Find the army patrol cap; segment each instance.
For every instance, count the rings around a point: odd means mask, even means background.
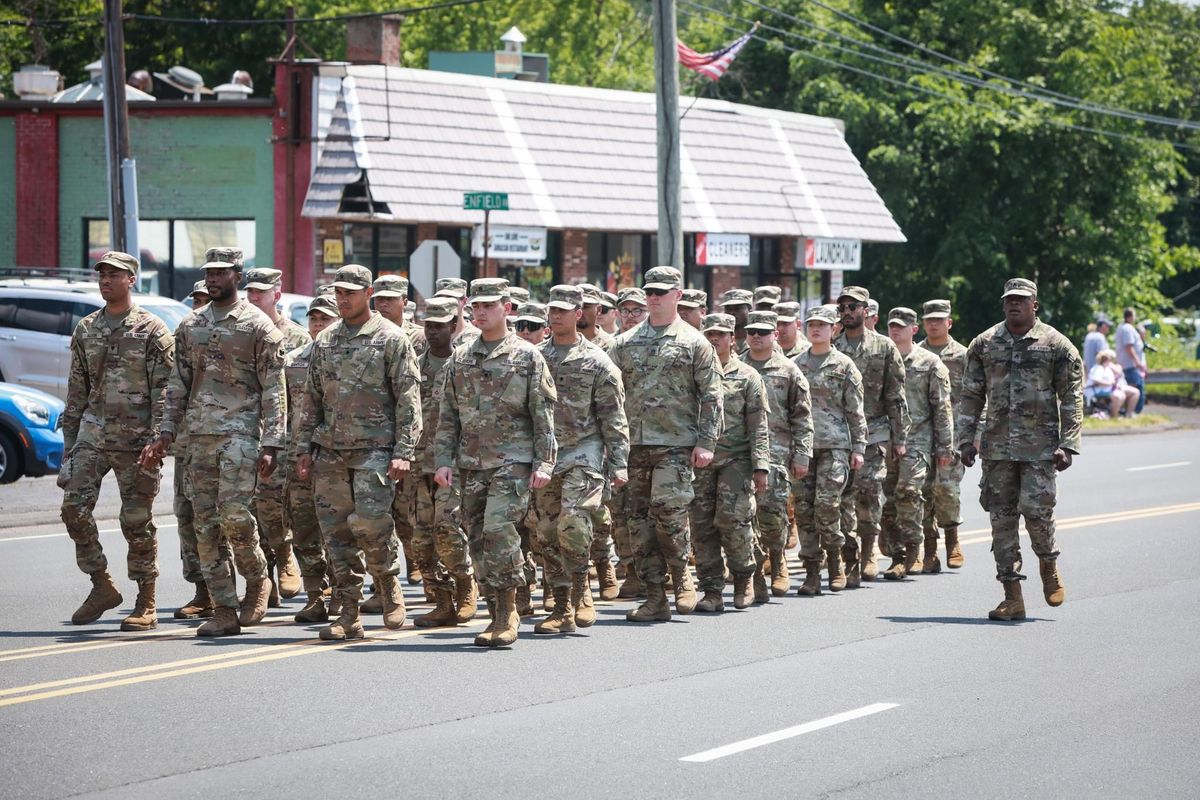
[[[110,251],[103,254],[99,260],[93,266],[93,270],[98,271],[102,265],[107,265],[130,273],[136,275],[139,268],[139,263],[137,259],[131,255],[120,251]]]
[[[844,298],[848,298],[866,304],[871,299],[867,288],[856,286],[843,287],[843,289],[836,299],[840,302]]]
[[[906,326],[915,326],[917,322],[917,315],[914,309],[906,307],[897,307],[890,310],[888,317],[888,325]]]
[[[951,314],[951,301],[942,299],[929,300],[923,304],[923,318],[927,319],[932,318],[948,318]]]
[[[696,289],[684,289],[682,298],[677,305],[687,308],[707,308],[707,294],[705,291]]]
[[[721,313],[712,313],[704,316],[702,320],[701,327],[701,332],[717,331],[730,333],[734,332],[736,323],[732,315]]]
[[[409,280],[401,275],[382,275],[376,279],[372,285],[374,297],[395,297],[408,298]]]
[[[465,280],[458,278],[444,278],[438,280],[435,285],[435,297],[440,296],[445,297],[464,298],[467,294],[468,285]]]
[[[546,306],[542,304],[534,302],[528,302],[519,306],[516,321],[525,321],[546,324],[547,320],[547,315]]]
[[[779,323],[789,323],[797,321],[800,316],[800,303],[790,301],[777,303],[774,309]]]
[[[600,295],[601,297],[600,304],[608,308],[616,310],[617,304],[617,296],[613,293],[601,291]]]
[[[1014,278],[1008,280],[1005,284],[1002,299],[1011,296],[1037,297],[1037,288],[1035,282],[1022,278]]]
[[[648,271],[645,275],[643,289],[648,290],[654,289],[661,290],[679,289],[683,284],[682,275],[678,269],[670,266],[656,266]]]
[[[774,332],[777,325],[778,317],[776,313],[772,311],[762,310],[750,312],[745,326],[746,330],[755,329],[767,330]]]
[[[810,309],[806,317],[806,323],[814,321],[826,323],[833,325],[840,321],[838,313],[835,306],[827,305],[822,305]]]
[[[578,285],[582,293],[582,303],[585,305],[596,305],[600,304],[602,298],[599,288],[592,284],[588,283],[584,283]]]
[[[733,305],[751,305],[753,300],[753,294],[750,290],[740,289],[731,289],[722,294],[720,304],[723,308]]]
[[[508,296],[511,303],[518,304],[523,304],[531,302],[531,296],[529,290],[523,287],[511,286],[508,289]]]
[[[332,318],[341,318],[336,302],[331,295],[318,295],[311,300],[308,306],[308,315],[315,313],[321,313]]]
[[[244,263],[243,251],[239,248],[233,247],[215,247],[207,249],[205,259],[206,263],[202,264],[201,269],[233,269],[241,271]]]
[[[481,302],[485,303],[494,302],[503,302],[507,300],[509,295],[509,286],[507,280],[499,278],[482,278],[471,281],[469,303]]]
[[[282,273],[280,270],[263,267],[256,267],[246,273],[246,289],[269,290],[281,286]]]
[[[644,307],[647,306],[646,295],[642,289],[635,287],[628,287],[620,290],[618,294],[618,306],[625,304],[627,302],[631,302]]]
[[[867,302],[867,311],[868,315],[873,316],[878,316],[879,312],[879,305],[877,301],[873,299],[869,299]]]
[[[364,290],[372,286],[372,277],[370,272],[365,266],[354,264],[347,264],[338,269],[331,285],[335,288],[357,291]]]
[[[762,303],[769,303],[772,305],[779,303],[782,297],[782,290],[780,287],[771,285],[760,286],[755,288],[753,296],[753,300],[755,305]]]
[[[205,281],[203,279],[195,282],[190,296],[194,296],[198,294],[202,294],[206,296],[209,296]]]
[[[581,286],[561,284],[551,288],[547,307],[566,310],[576,310],[581,308],[584,302],[584,293]]]
[[[331,284],[324,284],[318,287],[317,292],[317,296],[327,295],[333,297],[335,294],[333,285]]]
[[[459,312],[458,302],[453,298],[449,297],[433,297],[425,303],[425,322],[448,323],[453,322]]]

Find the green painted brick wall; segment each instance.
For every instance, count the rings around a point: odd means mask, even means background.
[[[15,200],[16,195],[15,176],[15,120],[11,117],[2,117],[0,121],[0,266],[14,266],[16,245]]]
[[[171,218],[179,219],[222,218],[255,219],[257,264],[273,264],[274,187],[270,116],[264,115],[237,117],[158,116],[130,118],[131,149],[137,164],[140,219]],[[102,119],[98,118],[65,117],[60,119],[60,262],[66,266],[84,266],[84,219],[107,217],[106,173]],[[11,145],[6,149],[0,137],[0,153],[13,151]]]

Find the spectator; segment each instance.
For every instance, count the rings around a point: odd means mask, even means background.
[[[1147,369],[1144,353],[1144,342],[1136,327],[1136,311],[1132,308],[1126,308],[1123,315],[1124,321],[1116,333],[1116,348],[1117,362],[1122,369],[1127,383],[1139,391],[1136,413],[1141,413],[1145,403],[1145,377]]]
[[[1111,322],[1103,313],[1096,316],[1095,326],[1089,326],[1089,331],[1084,341],[1083,354],[1085,373],[1089,373],[1096,362],[1097,354],[1102,350],[1108,349],[1109,345],[1107,337],[1111,330]]]
[[[1108,417],[1117,418],[1123,406],[1128,419],[1134,417],[1136,413],[1135,408],[1141,395],[1138,389],[1128,384],[1120,367],[1115,363],[1116,353],[1110,349],[1104,349],[1097,354],[1096,363],[1088,373],[1088,384],[1097,403],[1108,403]]]

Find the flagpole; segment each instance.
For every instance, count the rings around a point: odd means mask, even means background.
[[[675,0],[652,0],[655,52],[658,178],[657,183],[658,215],[657,264],[684,269],[680,182],[680,136],[678,106],[679,90]]]

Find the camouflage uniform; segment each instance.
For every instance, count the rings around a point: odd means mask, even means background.
[[[624,407],[625,395],[619,372],[599,346],[581,336],[569,347],[557,347],[551,338],[539,347],[556,387],[557,401],[554,407],[554,429],[559,454],[550,484],[534,492],[539,518],[539,538],[548,584],[555,587],[570,587],[572,574],[587,573],[594,534],[593,519],[604,510],[603,496],[613,477],[627,478],[628,430]]]
[[[70,344],[71,356],[66,407],[60,418],[66,454],[57,484],[65,490],[60,515],[75,546],[76,561],[81,571],[91,574],[106,572],[107,564],[93,514],[103,478],[111,469],[116,475],[121,499],[120,526],[128,545],[127,564],[129,578],[136,581],[158,577],[156,531],[151,508],[160,486],[160,468],[145,470],[137,466],[142,447],[157,438],[163,412],[163,393],[175,362],[174,338],[162,320],[134,304],[118,325],[110,324],[104,308],[82,319],[73,331]]]
[[[914,346],[904,360],[905,368],[906,399],[910,416],[906,454],[898,459],[889,451],[887,460],[888,470],[884,489],[886,500],[882,515],[882,527],[887,533],[885,541],[890,549],[887,555],[903,560],[906,545],[916,547],[923,542],[923,503],[921,493],[936,458],[950,455],[953,447],[953,424],[948,370],[936,355]]]
[[[457,347],[444,370],[444,386],[435,441],[436,465],[453,469],[462,499],[462,517],[479,582],[493,592],[527,585],[517,524],[527,512],[530,498],[530,478],[533,471],[553,474],[556,455],[553,417],[556,394],[548,369],[538,350],[511,332],[497,342],[484,342],[481,337]]]
[[[629,483],[626,489],[626,515],[637,574],[644,583],[665,585],[667,568],[686,570],[690,547],[688,510],[694,496],[691,457],[695,446],[715,451],[722,421],[721,380],[714,349],[699,332],[678,318],[659,332],[647,320],[619,336],[611,357],[621,371],[626,393],[626,413],[630,427]]]
[[[989,513],[998,581],[1023,580],[1018,525],[1023,514],[1034,554],[1051,562],[1058,557],[1053,510],[1056,503],[1056,474],[1052,454],[1059,448],[1077,455],[1081,442],[1082,398],[1082,359],[1070,341],[1050,326],[1036,319],[1031,330],[1017,338],[1001,322],[978,336],[968,346],[956,435],[958,449],[974,442],[979,433],[982,464],[981,505]],[[976,428],[986,403],[987,418],[981,433]]]
[[[923,488],[924,510],[923,527],[926,535],[937,536],[937,528],[956,527],[962,523],[960,489],[965,472],[959,454],[955,450],[953,464],[948,467],[937,466],[927,479]],[[966,364],[966,348],[951,337],[945,345],[933,346],[926,340],[918,346],[940,357],[947,368],[949,377],[953,418],[957,419],[960,409],[961,386]]]
[[[723,426],[711,466],[697,471],[693,485],[695,496],[689,507],[699,588],[703,592],[720,591],[724,585],[725,564],[736,578],[750,576],[755,566],[753,521],[757,510],[752,474],[757,471],[770,472],[771,456],[767,393],[759,373],[732,353],[727,362],[717,367],[721,373]],[[732,332],[732,319],[723,314],[705,316],[704,330],[712,330],[711,317],[727,317]],[[722,549],[727,561],[722,563]]]
[[[861,558],[869,559],[880,529],[883,500],[882,490],[886,472],[886,458],[889,448],[906,444],[909,416],[905,394],[905,376],[903,362],[897,349],[889,338],[864,327],[862,336],[856,339],[848,337],[844,332],[833,341],[834,348],[850,357],[859,371],[864,389],[863,411],[867,421],[868,433],[863,465],[852,477],[851,484],[843,498],[841,511],[843,532],[857,547],[862,539]]]
[[[307,389],[307,378],[313,356],[314,344],[311,340],[306,344],[289,351],[284,359],[289,415],[289,433],[286,450],[286,476],[284,492],[285,525],[293,542],[305,591],[310,594],[323,591],[325,577],[328,569],[325,540],[321,533],[311,474],[306,480],[298,476],[296,460],[297,450],[296,445],[300,419],[299,412],[303,407]]]
[[[297,434],[296,454],[313,456],[313,485],[320,528],[327,541],[336,576],[338,597],[345,603],[361,602],[365,571],[388,578],[399,571],[399,544],[391,513],[396,488],[387,474],[392,459],[413,460],[421,432],[419,376],[412,346],[401,329],[373,311],[367,321],[353,332],[344,319],[325,329],[315,340]]]
[[[176,368],[168,385],[163,432],[173,434],[184,425],[189,436],[189,462],[184,487],[193,504],[198,552],[202,573],[216,606],[234,608],[238,606],[234,577],[222,552],[223,541],[231,547],[238,572],[249,581],[258,582],[266,578],[266,562],[259,548],[259,534],[252,508],[259,447],[281,448],[285,433],[286,399],[281,335],[266,314],[241,300],[219,311],[225,315],[217,322],[213,303],[186,317],[177,330]]]
[[[796,518],[799,535],[801,560],[820,560],[822,552],[854,543],[852,536],[844,538],[840,523],[839,505],[851,478],[849,459],[852,453],[865,453],[868,428],[863,413],[863,389],[861,375],[849,357],[835,350],[820,355],[812,353],[810,348],[794,360],[807,380],[811,401],[813,430],[813,455],[808,474],[796,486]],[[847,546],[848,562],[857,548]]]

